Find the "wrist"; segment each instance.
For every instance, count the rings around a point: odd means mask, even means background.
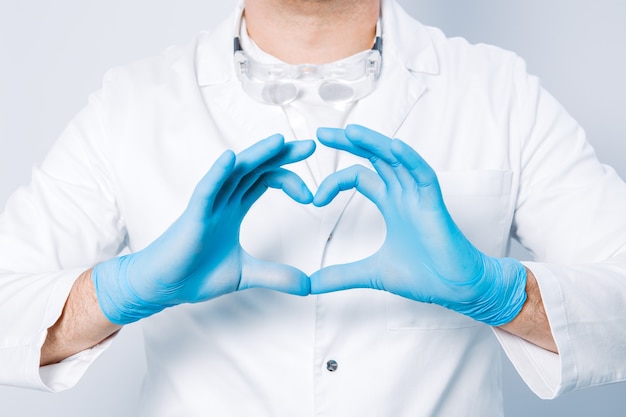
[[[526,290],[526,268],[517,260],[510,258],[490,258],[495,267],[492,271],[492,275],[489,279],[490,283],[488,293],[487,291],[488,307],[482,321],[492,326],[499,326],[511,321],[519,314],[522,309],[527,297]]]
[[[484,265],[483,276],[475,285],[477,296],[474,300],[459,304],[455,310],[472,318],[492,326],[500,326],[513,320],[520,312],[526,300],[526,268],[518,261],[511,258],[496,258],[483,255],[482,259]]]
[[[99,306],[104,315],[114,324],[121,325],[129,324],[162,311],[167,306],[151,303],[139,297],[132,287],[129,278],[129,271],[133,264],[135,255],[125,255],[100,263],[93,268],[92,277]]]
[[[555,341],[545,309],[541,293],[536,279],[530,270],[526,269],[527,274],[526,287],[527,298],[519,314],[511,321],[501,326],[502,329],[508,332],[524,339],[551,352],[558,353],[558,348]]]
[[[72,287],[67,299],[60,317],[48,330],[45,341],[41,348],[40,365],[43,366],[59,362],[76,353],[94,346],[109,337],[120,329],[120,325],[115,325],[106,318],[97,304],[97,300],[91,277],[91,271],[89,270],[81,274]]]

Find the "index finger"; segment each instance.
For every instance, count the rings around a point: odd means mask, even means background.
[[[397,165],[399,162],[391,150],[392,139],[378,132],[359,125],[348,125],[345,130],[345,135],[351,144],[368,153],[371,155],[369,158],[373,156],[384,160],[391,165]]]
[[[323,127],[317,129],[317,139],[324,145],[333,148],[349,152],[357,156],[369,159],[372,155],[372,153],[352,143],[346,136],[345,129],[337,128],[329,128]]]
[[[258,142],[236,155],[235,165],[227,181],[225,182],[216,199],[216,205],[227,204],[231,199],[239,194],[246,192],[264,172],[272,170],[282,165],[297,162],[309,156],[313,153],[315,146],[313,141],[300,141],[285,143],[284,139],[282,135],[277,134]]]

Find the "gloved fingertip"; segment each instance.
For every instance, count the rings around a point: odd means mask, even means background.
[[[313,194],[310,191],[305,185],[301,190],[301,194],[296,201],[302,204],[309,204],[313,202],[314,198]]]
[[[264,143],[264,145],[270,148],[269,152],[272,152],[277,151],[283,148],[285,144],[285,140],[283,135],[278,133],[270,136],[262,140],[260,143]]]
[[[362,131],[364,128],[364,126],[357,124],[347,124],[345,128],[346,131],[349,132]]]
[[[305,296],[310,294],[310,281],[309,276],[302,271],[292,266],[288,265],[260,260],[247,254],[243,262],[242,274],[242,278],[239,290],[254,288],[263,288],[281,292],[293,295]]]
[[[274,188],[280,188],[291,198],[298,203],[307,204],[311,203],[313,199],[313,195],[305,183],[293,173],[287,171],[283,171],[286,175],[282,178],[280,182],[275,183],[267,182],[267,186]]]
[[[405,142],[400,139],[396,138],[393,138],[391,144],[392,149],[400,150],[408,146]]]
[[[278,290],[294,295],[302,296],[306,296],[310,294],[311,285],[309,276],[302,271],[294,267],[283,265],[283,270],[281,271],[285,274],[283,278],[284,287]]]
[[[344,134],[344,130],[339,128],[321,127],[317,129],[316,135],[320,142],[324,143],[324,141],[329,141],[339,137],[341,138],[345,136]]]
[[[300,283],[300,287],[299,287],[297,292],[294,292],[294,295],[305,296],[307,296],[311,294],[311,283],[309,278],[306,274],[302,273],[302,275]]]
[[[319,271],[315,271],[309,278],[309,290],[310,294],[318,294],[320,293],[319,288]]]
[[[301,146],[305,147],[304,148],[304,153],[309,156],[313,154],[317,146],[315,141],[311,139],[306,139],[308,140],[303,140],[298,142],[305,144]]]
[[[330,200],[325,196],[321,196],[320,194],[316,194],[313,198],[312,200],[312,204],[317,207],[321,207],[326,206],[329,202]]]
[[[268,141],[272,141],[283,142],[284,144],[284,136],[281,134],[280,133],[276,133],[276,134],[271,135],[264,140]]]
[[[236,157],[236,155],[234,151],[230,149],[227,149],[220,155],[216,161],[216,162],[220,163],[225,166],[227,166],[231,164],[234,164]]]
[[[372,132],[371,130],[361,125],[355,124],[348,124],[345,129],[345,133],[346,137],[351,138],[358,137],[368,133]]]

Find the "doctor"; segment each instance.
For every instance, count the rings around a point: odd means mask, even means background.
[[[532,389],[545,398],[593,384],[618,381],[626,375],[623,303],[626,285],[626,188],[613,171],[599,164],[578,126],[511,54],[488,46],[472,46],[413,21],[392,1],[250,0],[212,34],[201,34],[192,46],[167,50],[160,56],[108,72],[102,89],[70,124],[26,190],[16,192],[0,222],[0,302],[2,382],[56,391],[72,387],[124,324],[143,321],[149,372],[144,393],[143,414],[152,416],[193,415],[501,415],[498,355],[501,345]],[[504,257],[511,235],[531,249],[538,261],[524,264]],[[14,317],[26,302],[32,307],[26,316]]]

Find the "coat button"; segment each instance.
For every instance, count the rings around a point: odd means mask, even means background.
[[[338,363],[334,360],[330,360],[326,363],[326,367],[329,372],[334,372],[336,371],[338,367]]]

